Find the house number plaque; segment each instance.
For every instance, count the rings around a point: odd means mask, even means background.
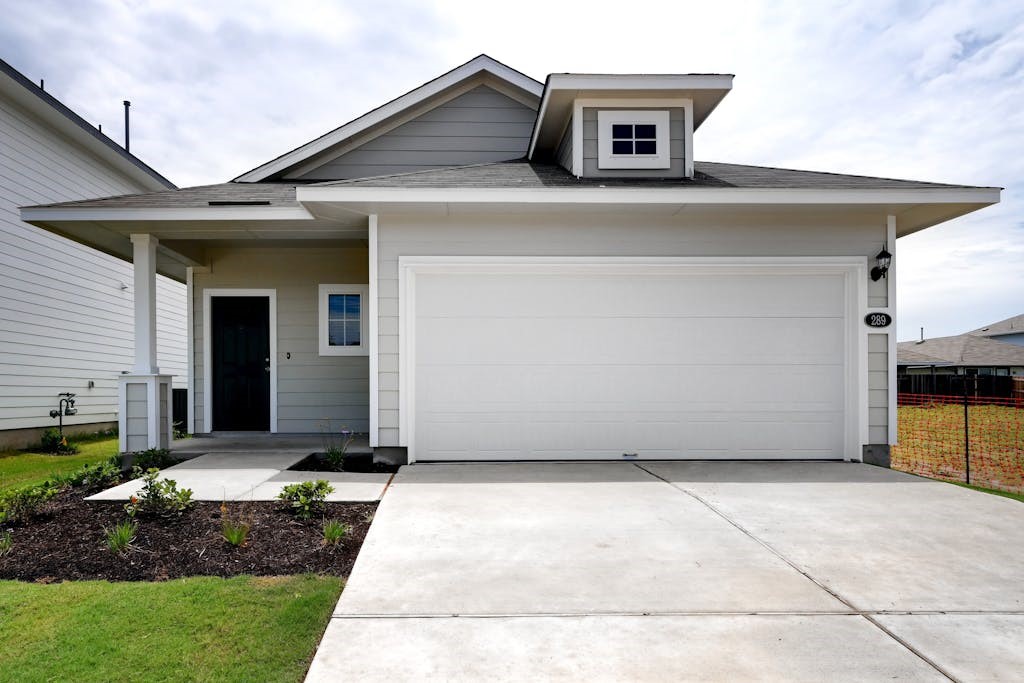
[[[870,313],[865,316],[865,322],[869,327],[876,328],[884,328],[889,326],[893,320],[892,316],[886,313]]]

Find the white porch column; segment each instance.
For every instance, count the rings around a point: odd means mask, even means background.
[[[149,234],[132,234],[130,238],[133,246],[135,358],[133,372],[137,374],[160,374],[157,364],[156,343],[156,250],[158,239]]]
[[[132,371],[121,375],[119,383],[119,438],[121,452],[132,452],[169,447],[173,437],[171,376],[160,374],[157,363],[156,340],[156,248],[159,240],[148,234],[132,234],[130,238],[133,247],[135,360]]]

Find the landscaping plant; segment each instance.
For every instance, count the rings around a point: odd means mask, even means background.
[[[240,517],[236,518],[232,518],[229,514],[228,507],[223,501],[220,508],[222,517],[221,532],[223,537],[227,543],[235,547],[241,547],[245,545],[251,526],[250,522]]]
[[[354,439],[354,432],[343,426],[340,432],[340,440],[336,438],[334,434],[331,430],[331,422],[327,419],[320,427],[325,454],[325,458],[335,471],[344,471],[344,466],[347,450]]]
[[[318,480],[286,485],[277,497],[288,505],[296,516],[302,519],[310,519],[313,514],[322,510],[328,494],[335,490],[326,480]]]
[[[11,551],[13,546],[13,536],[12,531],[8,530],[0,533],[0,557],[3,557]]]
[[[133,518],[137,515],[148,516],[168,517],[180,514],[193,504],[191,489],[178,489],[177,484],[174,480],[166,479],[158,480],[159,470],[151,468],[144,473],[137,467],[133,469],[133,477],[142,477],[144,484],[138,493],[130,498],[124,509],[129,516]]]
[[[338,520],[325,520],[323,526],[324,545],[335,546],[339,544],[351,530],[351,526]]]
[[[109,486],[119,482],[122,474],[119,464],[119,458],[116,456],[107,461],[84,466],[77,471],[67,475],[55,477],[55,481],[73,487],[97,488]]]
[[[164,469],[173,465],[177,464],[178,460],[173,457],[169,449],[150,449],[143,451],[132,453],[132,465],[144,471],[155,468],[158,469]]]
[[[48,428],[43,434],[41,441],[42,450],[47,453],[62,455],[71,455],[78,452],[78,448],[68,442],[67,438],[56,428]]]
[[[135,541],[138,525],[135,520],[126,520],[119,523],[112,528],[108,528],[104,527],[104,532],[105,542],[108,549],[117,554],[125,554],[131,547],[133,542]]]
[[[0,524],[24,522],[39,512],[43,505],[57,495],[60,489],[47,481],[46,483],[22,488],[0,493]]]

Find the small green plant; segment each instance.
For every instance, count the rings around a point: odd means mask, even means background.
[[[319,425],[326,459],[335,471],[344,471],[344,467],[347,451],[354,439],[354,432],[343,426],[337,436],[331,430],[331,420],[326,420]]]
[[[46,503],[59,493],[59,487],[49,482],[25,487],[0,493],[0,524],[24,522],[37,514]]]
[[[111,528],[104,527],[103,531],[106,546],[112,552],[119,554],[125,554],[132,546],[135,540],[138,527],[138,523],[134,520],[130,519],[121,522]]]
[[[13,547],[13,536],[12,531],[8,530],[0,533],[0,558],[10,553]]]
[[[144,483],[139,492],[130,498],[128,503],[124,507],[125,511],[132,519],[137,515],[147,516],[168,517],[180,514],[193,504],[191,489],[178,489],[177,484],[174,480],[166,479],[158,479],[159,470],[151,468],[143,473],[137,466],[133,471],[133,476],[142,478]]]
[[[69,443],[66,437],[57,428],[49,428],[44,431],[41,440],[41,449],[46,453],[61,455],[71,455],[77,453],[79,449],[74,445]]]
[[[122,474],[120,466],[113,459],[91,465],[85,465],[75,472],[60,478],[60,483],[75,487],[95,488],[108,486],[120,481]]]
[[[235,547],[241,547],[246,544],[251,525],[249,521],[241,516],[237,517],[232,517],[229,512],[226,502],[222,502],[220,509],[222,517],[222,522],[221,529],[223,538],[229,544]]]
[[[134,467],[137,467],[145,471],[153,468],[160,469],[164,469],[178,463],[178,460],[173,457],[169,449],[150,449],[145,451],[136,452],[132,454],[132,463]]]
[[[324,544],[330,546],[336,546],[351,532],[351,526],[340,521],[331,519],[333,520],[325,520],[323,524],[323,530]]]
[[[318,480],[292,484],[284,486],[278,498],[286,503],[295,515],[302,519],[310,519],[314,513],[321,511],[329,493],[333,492],[334,488],[326,480]]]
[[[176,440],[189,439],[193,437],[187,430],[184,425],[184,422],[173,422],[173,439]]]

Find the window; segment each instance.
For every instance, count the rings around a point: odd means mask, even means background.
[[[603,169],[670,169],[669,138],[670,116],[667,110],[598,110],[598,168]]]
[[[319,319],[319,355],[367,355],[368,347],[366,343],[367,329],[367,320],[365,306],[368,291],[368,287],[357,285],[320,285],[318,313]]]

